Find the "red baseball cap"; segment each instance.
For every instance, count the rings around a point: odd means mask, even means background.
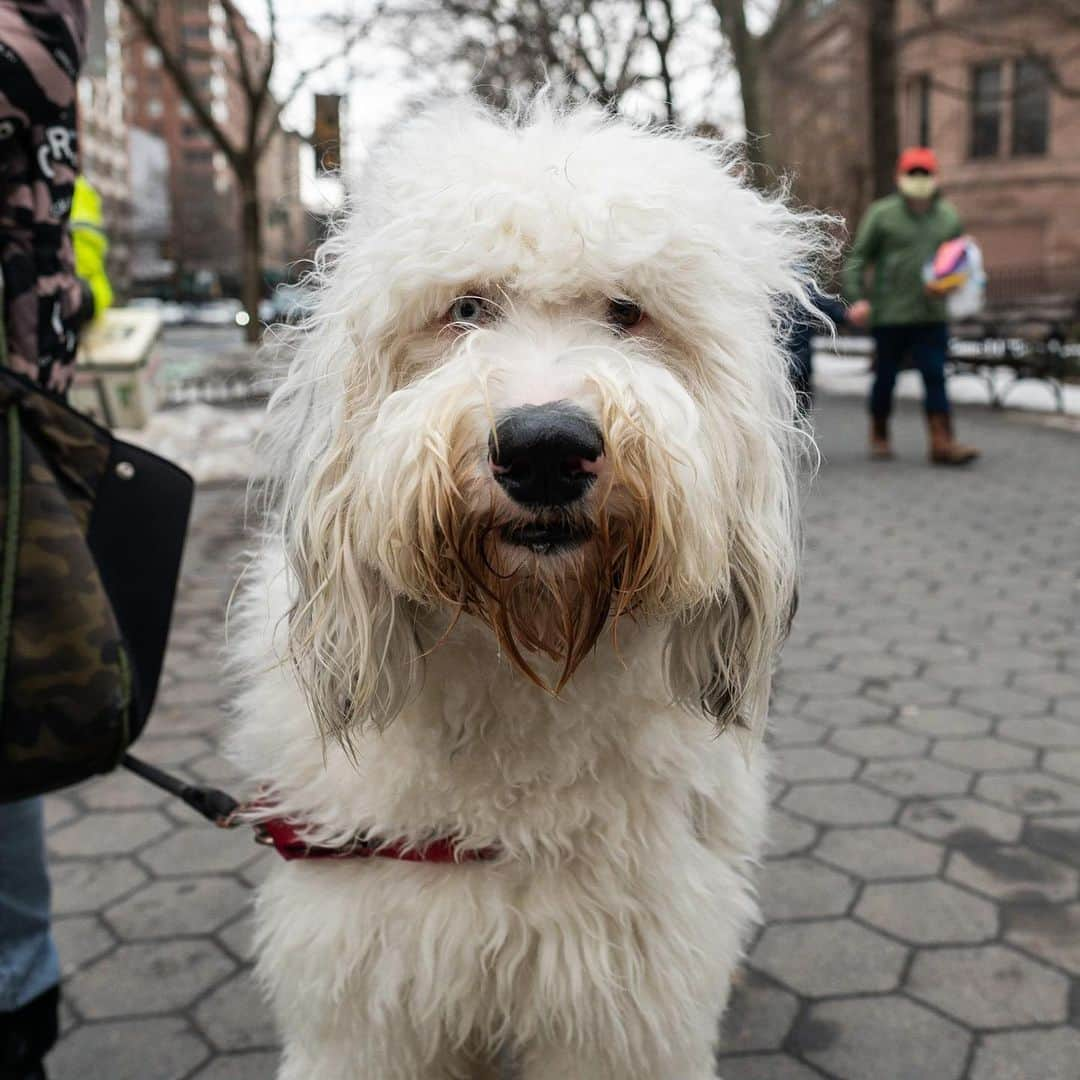
[[[897,165],[897,175],[903,175],[920,168],[931,174],[936,174],[938,170],[938,162],[934,151],[927,147],[916,146],[907,148],[900,154]]]

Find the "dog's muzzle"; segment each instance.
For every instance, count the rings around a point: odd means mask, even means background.
[[[537,516],[532,520],[504,528],[503,539],[543,555],[575,546],[589,538],[588,527],[574,522],[565,511],[581,500],[596,480],[597,464],[603,452],[603,438],[597,425],[583,410],[567,401],[548,404],[521,406],[501,414],[488,441],[493,478],[516,504]],[[554,516],[544,511],[563,511]]]

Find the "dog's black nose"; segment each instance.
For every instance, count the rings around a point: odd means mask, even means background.
[[[489,438],[489,451],[495,479],[515,502],[530,506],[562,506],[580,499],[595,479],[595,470],[588,468],[603,454],[603,440],[598,426],[583,410],[566,401],[551,404],[522,406],[508,411],[498,419],[495,430]]]

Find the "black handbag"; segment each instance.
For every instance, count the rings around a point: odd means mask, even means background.
[[[141,448],[117,440],[107,431],[24,377],[0,367],[0,803],[45,793],[115,768],[145,726],[157,691],[194,489],[193,479],[177,466]]]

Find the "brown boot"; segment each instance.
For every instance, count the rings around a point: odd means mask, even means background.
[[[929,439],[929,459],[932,464],[947,465],[961,465],[968,464],[978,457],[980,452],[977,448],[956,442],[953,436],[950,413],[927,413],[927,420]]]
[[[894,456],[889,437],[889,424],[888,417],[872,416],[870,430],[870,455],[873,460],[892,460]]]

